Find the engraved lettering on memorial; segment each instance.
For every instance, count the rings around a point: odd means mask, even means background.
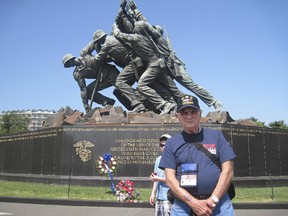
[[[115,155],[117,155],[117,159],[118,159],[120,164],[154,164],[156,158],[159,154],[158,141],[157,139],[152,139],[148,138],[150,139],[115,139],[115,143],[119,146],[110,147],[110,151]]]
[[[233,129],[229,130],[231,132],[228,132],[228,135],[237,136],[251,137],[255,137],[256,135],[255,136],[255,132],[254,130],[250,130],[246,128],[231,128]]]
[[[25,140],[40,138],[56,137],[58,131],[56,130],[51,130],[49,131],[44,131],[30,132],[18,134],[9,135],[1,136],[0,140],[0,144],[2,142],[11,142]]]

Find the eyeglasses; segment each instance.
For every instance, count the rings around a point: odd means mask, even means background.
[[[184,117],[186,117],[190,115],[194,115],[198,114],[199,110],[193,109],[188,109],[180,111],[180,114]]]
[[[165,148],[165,144],[159,144],[159,147],[163,148],[164,146]]]

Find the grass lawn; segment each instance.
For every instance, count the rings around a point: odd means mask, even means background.
[[[6,181],[0,181],[0,196],[20,197],[31,198],[38,198],[61,199],[68,199],[68,185],[52,185],[36,183],[29,183]],[[253,188],[236,188],[236,196],[233,200],[233,202],[288,202],[288,187],[277,187],[273,188]],[[116,201],[116,197],[112,195],[110,187],[90,187],[76,186],[72,185],[70,188],[69,199],[92,200],[107,200]],[[149,200],[151,189],[147,188],[137,188],[134,190],[140,192],[141,201],[148,202]]]

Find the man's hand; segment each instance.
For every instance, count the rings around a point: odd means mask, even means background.
[[[151,192],[149,203],[152,205],[154,205],[155,195],[152,193]]]
[[[207,199],[209,200],[198,200],[195,202],[194,202],[192,207],[190,206],[193,210],[194,213],[198,216],[205,216],[210,215],[208,216],[212,215],[212,210],[213,212],[214,207],[210,206],[213,204],[211,204],[211,200]]]
[[[137,7],[134,1],[133,0],[128,2],[128,6],[131,10],[135,10]]]
[[[152,182],[154,182],[159,181],[159,177],[153,173],[152,173],[149,178]]]

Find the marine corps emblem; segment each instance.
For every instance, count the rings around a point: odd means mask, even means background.
[[[94,144],[88,141],[84,140],[82,141],[80,141],[73,145],[76,149],[75,148],[76,154],[76,155],[80,155],[79,156],[83,162],[85,162],[91,159],[91,151],[87,148],[94,147]]]

